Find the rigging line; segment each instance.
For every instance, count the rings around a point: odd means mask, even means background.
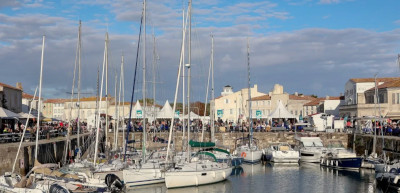
[[[140,27],[139,31],[139,35],[137,47],[136,60],[134,72],[134,77],[133,82],[132,93],[130,103],[130,109],[128,122],[127,126],[127,130],[125,147],[124,158],[124,162],[126,162],[126,153],[129,136],[129,130],[132,128],[131,123],[132,117],[133,103],[135,87],[137,73],[138,61],[139,54],[139,50],[141,39],[142,28],[143,20],[143,15],[142,13]]]

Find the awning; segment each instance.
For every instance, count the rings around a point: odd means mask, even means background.
[[[11,111],[4,108],[0,107],[0,118],[18,118],[21,116]]]
[[[400,119],[400,112],[388,112],[386,116],[387,118],[394,119]]]

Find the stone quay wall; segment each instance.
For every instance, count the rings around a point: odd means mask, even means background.
[[[295,133],[291,132],[256,132],[252,134],[258,141],[259,147],[263,148],[267,148],[272,143],[285,142],[295,146]],[[249,133],[247,132],[235,132],[231,133],[215,133],[215,137],[217,146],[221,146],[231,150],[235,149],[236,140],[243,137],[247,137]],[[350,135],[346,133],[312,133],[308,136],[318,136],[325,142],[329,139],[336,139],[342,141],[345,147],[352,148],[349,144]],[[153,142],[154,137],[160,138],[168,141],[169,132],[162,132],[160,133],[148,133],[146,137],[147,141],[147,148],[151,149],[155,149],[163,147],[167,147],[167,143]],[[141,149],[142,145],[142,139],[143,133],[137,132],[129,134],[129,140],[135,139],[136,143],[132,144],[134,148]],[[172,141],[175,146],[176,150],[182,150],[182,132],[176,132],[174,136]],[[199,140],[201,137],[201,133],[191,133],[190,139]],[[210,141],[211,136],[209,132],[204,133],[204,141]],[[108,135],[108,143],[113,145],[114,140],[112,135]],[[120,132],[118,140],[118,145],[121,146],[122,142],[122,135]],[[305,133],[298,133],[298,137],[301,135]]]

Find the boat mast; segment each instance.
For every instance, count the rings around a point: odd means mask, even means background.
[[[101,107],[102,97],[101,97],[103,90],[104,74],[106,63],[107,47],[108,33],[106,33],[105,45],[103,62],[102,71],[101,85],[99,99],[98,107],[97,112],[98,110],[97,121],[97,125],[96,140],[94,152],[95,152],[93,164],[96,165],[97,155],[99,139],[100,128],[101,124],[100,125],[101,110],[100,112]],[[105,116],[107,120],[107,113]],[[106,131],[107,124],[106,127],[104,128]]]
[[[105,49],[105,64],[106,82],[106,100],[106,114],[105,119],[106,123],[105,130],[105,142],[106,150],[108,147],[108,129],[109,125],[108,118],[108,110],[109,105],[108,94],[108,46],[109,40],[108,31],[106,32]]]
[[[117,138],[118,136],[118,132],[120,121],[121,107],[121,92],[123,92],[122,87],[123,83],[123,73],[124,57],[122,53],[121,60],[120,72],[119,89],[118,107],[118,111],[117,134]],[[122,139],[126,139],[123,137],[125,137],[124,128],[122,131],[123,134]],[[122,102],[123,105],[122,110],[123,112],[124,106],[124,102]],[[124,118],[123,118],[122,127],[123,129]],[[124,117],[124,113],[122,113],[122,118],[123,116]],[[124,148],[124,144],[122,144],[123,148]],[[118,139],[116,142],[118,143]],[[124,149],[123,150],[124,153]]]
[[[79,22],[78,43],[78,106],[77,123],[77,143],[79,150],[78,155],[77,153],[78,160],[80,157],[80,102],[81,84],[81,19]]]
[[[186,146],[185,140],[186,136],[186,130],[185,111],[186,106],[185,101],[185,65],[182,65],[182,118],[182,132],[183,130],[182,136],[183,134],[182,141],[182,151],[184,151],[184,147]],[[185,64],[185,35],[186,31],[185,20],[184,7],[183,5],[182,11],[183,11],[182,30],[182,40],[181,59],[183,64]]]
[[[144,32],[143,36],[144,41],[143,42],[143,85],[142,89],[143,99],[143,109],[142,113],[143,121],[143,133],[142,152],[142,159],[145,163],[146,151],[146,109],[147,105],[146,100],[146,0],[144,0],[143,3],[143,10],[144,8],[143,15],[143,28]]]
[[[181,72],[183,70],[184,72],[184,60],[183,62],[184,55],[184,51],[185,47],[184,46],[185,34],[186,30],[184,30],[183,33],[181,49],[180,61],[178,69],[178,72],[176,86],[174,98],[173,112],[175,112],[178,93],[179,89]],[[169,132],[168,144],[167,149],[166,162],[168,163],[170,148],[172,137],[172,133],[174,129],[175,114],[171,118],[171,126]],[[184,110],[184,107],[183,108]]]
[[[375,119],[377,116],[376,117],[376,112],[377,96],[378,98],[377,93],[377,74],[374,75],[375,89],[375,98],[374,103],[375,103],[374,107],[375,115]],[[375,155],[376,151],[376,121],[374,124],[374,131],[373,146],[372,154]]]
[[[39,147],[38,146],[39,135],[40,125],[40,116],[42,108],[41,100],[42,86],[42,80],[43,68],[44,50],[45,39],[45,35],[43,35],[42,44],[41,62],[40,72],[39,89],[39,93],[38,106],[39,106],[38,110],[37,125],[36,136],[35,153],[35,160],[37,160],[38,150]]]
[[[214,114],[215,104],[214,99],[215,101],[214,88],[214,37],[215,36],[211,35],[212,39],[212,45],[211,62],[211,98],[210,110],[211,114],[210,116],[211,118],[211,141],[214,142],[215,142],[215,131]],[[206,104],[205,105],[206,107]]]
[[[116,124],[116,128],[115,139],[116,137],[115,144],[117,145],[115,145],[117,148],[118,140],[118,130],[120,126],[120,118],[121,98],[122,77],[123,69],[124,57],[122,54],[121,58],[120,73],[119,82],[118,99],[118,104],[116,110],[116,120],[117,120]],[[123,133],[123,138],[121,139],[124,139],[124,130]]]
[[[251,103],[252,102],[251,99],[250,75],[250,58],[249,51],[250,53],[249,42],[249,38],[247,38],[247,53],[248,77],[248,93],[249,109],[248,108],[249,114],[249,123],[250,135],[249,144],[250,148],[252,146],[253,134],[252,126],[253,126],[252,120]]]
[[[209,92],[209,88],[211,72],[211,66],[212,64],[211,60],[213,52],[211,51],[210,63],[209,67],[209,71],[207,81],[206,93],[205,104],[204,112],[203,116],[203,120],[205,120],[206,113],[207,109],[208,96]],[[204,140],[204,136],[205,124],[203,123],[202,129],[201,142],[205,141]],[[211,36],[212,38],[213,39],[213,35],[211,33]],[[213,44],[213,40],[212,41],[212,45]]]
[[[191,162],[190,157],[190,147],[189,143],[190,139],[190,118],[190,93],[191,75],[191,24],[192,4],[192,0],[189,0],[189,35],[188,33],[189,38],[189,42],[188,49],[189,53],[188,54],[188,58],[189,64],[187,65],[188,69],[188,89],[187,93],[188,113],[188,135],[187,139],[188,143],[188,161]]]
[[[31,101],[30,105],[27,119],[25,125],[20,141],[19,147],[15,158],[13,166],[12,171],[11,173],[13,174],[15,170],[16,163],[19,156],[20,148],[21,150],[22,143],[24,140],[25,133],[28,125],[32,109],[33,106]],[[36,96],[38,88],[37,86],[34,93],[34,98],[33,96],[32,101],[35,101]]]
[[[119,99],[118,101],[116,100],[117,94],[117,71],[115,68],[115,76],[114,81],[115,81],[114,85],[115,83],[114,90],[114,97],[115,95],[114,105],[115,109],[114,118],[115,122],[114,120],[114,145],[113,149],[116,150],[117,150],[117,136],[118,138],[117,134],[118,130],[117,124],[118,120],[118,110],[119,106],[118,108],[119,103],[118,105]]]
[[[154,33],[154,27],[153,30],[153,63],[152,67],[153,81],[153,103],[152,107],[153,111],[153,122],[154,124],[153,131],[155,134],[156,126],[156,108],[155,104],[156,98],[156,87],[155,82],[156,76],[156,72],[155,68],[157,59],[156,52],[156,41]]]

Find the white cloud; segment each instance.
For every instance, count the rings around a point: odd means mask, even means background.
[[[306,94],[329,95],[339,95],[348,79],[356,77],[371,77],[376,72],[389,76],[397,75],[395,60],[398,52],[396,43],[400,40],[399,31],[378,32],[360,29],[349,29],[335,30],[311,28],[290,32],[273,33],[268,36],[257,34],[253,31],[255,26],[261,26],[258,22],[262,22],[271,17],[281,19],[289,18],[291,14],[277,11],[278,6],[272,3],[264,2],[260,4],[248,3],[239,3],[223,8],[215,6],[209,10],[199,8],[195,9],[192,38],[193,59],[193,92],[194,100],[204,100],[205,78],[208,72],[211,42],[209,36],[212,31],[215,37],[215,57],[216,91],[220,90],[224,85],[229,84],[238,89],[246,85],[247,70],[246,51],[246,37],[250,37],[250,58],[252,83],[258,83],[262,92],[267,92],[276,83],[283,84],[287,92],[298,91]],[[46,34],[44,81],[43,85],[46,89],[45,97],[69,97],[64,93],[71,90],[73,68],[77,37],[77,22],[63,17],[55,17],[43,14],[28,14],[12,16],[0,13],[0,36],[2,43],[0,47],[0,61],[6,61],[1,64],[6,73],[3,80],[13,85],[17,82],[23,82],[24,88],[33,93],[39,78],[41,35]],[[165,0],[161,6],[149,2],[149,20],[162,32],[157,37],[157,48],[160,59],[158,70],[160,74],[158,82],[164,82],[158,86],[158,98],[172,99],[179,59],[181,39],[181,18],[180,5],[167,6],[169,2]],[[83,22],[82,35],[83,39],[82,58],[83,69],[82,78],[83,90],[96,90],[97,65],[102,64],[104,43],[104,26],[100,26],[101,19]],[[126,72],[126,93],[130,93],[136,54],[137,34],[124,35],[111,33],[110,60],[112,66],[119,65],[121,52],[125,52]],[[131,25],[138,28],[137,23],[140,19],[141,8],[139,3],[131,3],[124,7],[124,1],[117,2],[102,0],[81,2],[109,6],[119,20],[137,22]],[[149,60],[151,61],[152,42],[149,37],[147,44]],[[204,26],[203,19],[216,21],[213,26]],[[252,13],[241,9],[248,7],[257,7],[261,7]],[[224,22],[232,22],[232,25],[219,25]],[[140,84],[136,89],[140,89]]]

